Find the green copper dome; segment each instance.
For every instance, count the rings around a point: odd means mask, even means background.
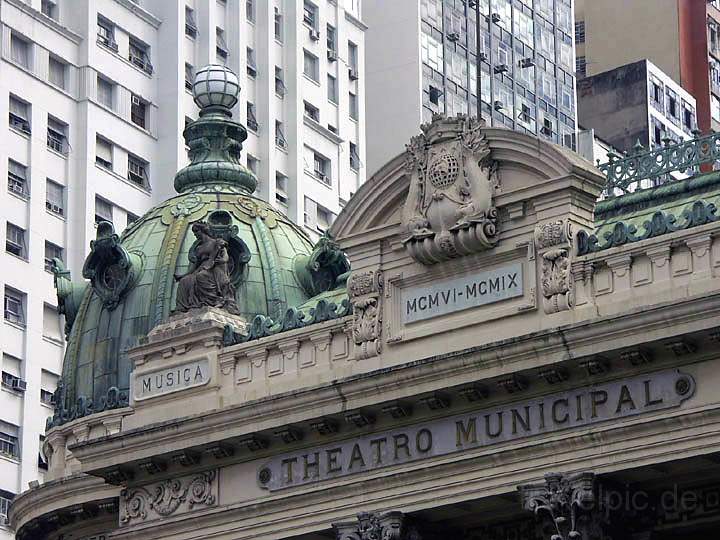
[[[55,278],[60,310],[66,317],[67,345],[61,381],[55,396],[56,411],[49,425],[57,425],[95,412],[128,405],[131,365],[127,352],[156,325],[169,317],[177,308],[178,279],[189,272],[196,261],[197,233],[192,226],[200,221],[212,237],[224,240],[229,261],[227,266],[238,312],[250,321],[260,316],[279,321],[288,309],[305,304],[313,297],[334,289],[342,281],[336,278],[350,270],[346,259],[335,252],[329,258],[326,238],[316,250],[304,231],[266,203],[252,196],[256,181],[253,174],[239,163],[241,145],[247,136],[244,128],[230,119],[228,111],[215,103],[202,112],[199,120],[187,127],[184,134],[191,149],[191,164],[176,175],[175,184],[180,194],[153,208],[118,237],[109,223],[101,223],[83,269],[83,276],[90,282],[72,283],[69,272],[56,260]]]

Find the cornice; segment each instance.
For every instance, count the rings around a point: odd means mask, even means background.
[[[5,0],[5,2],[15,7],[31,17],[39,23],[61,35],[76,44],[80,44],[83,40],[82,36],[61,25],[53,19],[34,9],[22,0]]]
[[[311,119],[304,115],[303,118],[303,123],[314,131],[330,140],[331,141],[336,144],[341,144],[346,141],[334,133],[317,122]]]
[[[159,28],[163,21],[134,2],[130,0],[113,0],[118,4],[122,6],[155,28]]]
[[[367,30],[368,26],[363,22],[352,14],[345,10],[344,14],[346,20],[355,26],[363,32]]]
[[[194,416],[175,419],[73,445],[70,449],[83,464],[83,471],[98,470],[112,461],[117,452],[136,453],[136,459],[153,456],[160,447],[166,452],[240,436],[279,426],[279,418],[284,423],[297,421],[296,416],[308,419],[329,414],[332,410],[345,411],[383,401],[400,387],[413,388],[416,393],[440,390],[448,386],[448,381],[468,376],[477,381],[479,368],[496,376],[593,354],[613,351],[622,338],[624,348],[645,343],[652,332],[664,331],[663,337],[702,331],[720,326],[720,293],[679,302],[670,302],[651,308],[639,308],[620,315],[608,316],[437,356],[416,360],[402,365],[382,369],[311,387],[295,390]],[[676,334],[668,333],[668,319],[673,319]],[[249,431],[249,424],[255,425],[255,430]]]

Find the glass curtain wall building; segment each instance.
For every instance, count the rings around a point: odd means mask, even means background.
[[[476,115],[477,81],[476,9],[480,14],[480,54],[482,113],[488,125],[503,126],[543,137],[553,142],[573,148],[576,125],[573,20],[572,0],[478,0],[446,0],[420,0],[420,44],[422,68],[422,120],[429,121],[433,113]]]

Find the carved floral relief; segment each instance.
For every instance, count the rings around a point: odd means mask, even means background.
[[[368,358],[380,354],[382,346],[381,340],[382,322],[382,303],[381,299],[384,286],[384,280],[381,271],[370,271],[361,273],[353,273],[348,280],[348,290],[353,310],[352,336],[355,343],[359,348],[358,358]]]

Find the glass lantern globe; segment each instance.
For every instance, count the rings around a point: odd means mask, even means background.
[[[231,108],[237,103],[240,87],[238,78],[236,74],[225,66],[216,64],[211,64],[197,71],[195,77],[193,85],[193,95],[195,103],[202,109],[212,106],[218,106]]]

